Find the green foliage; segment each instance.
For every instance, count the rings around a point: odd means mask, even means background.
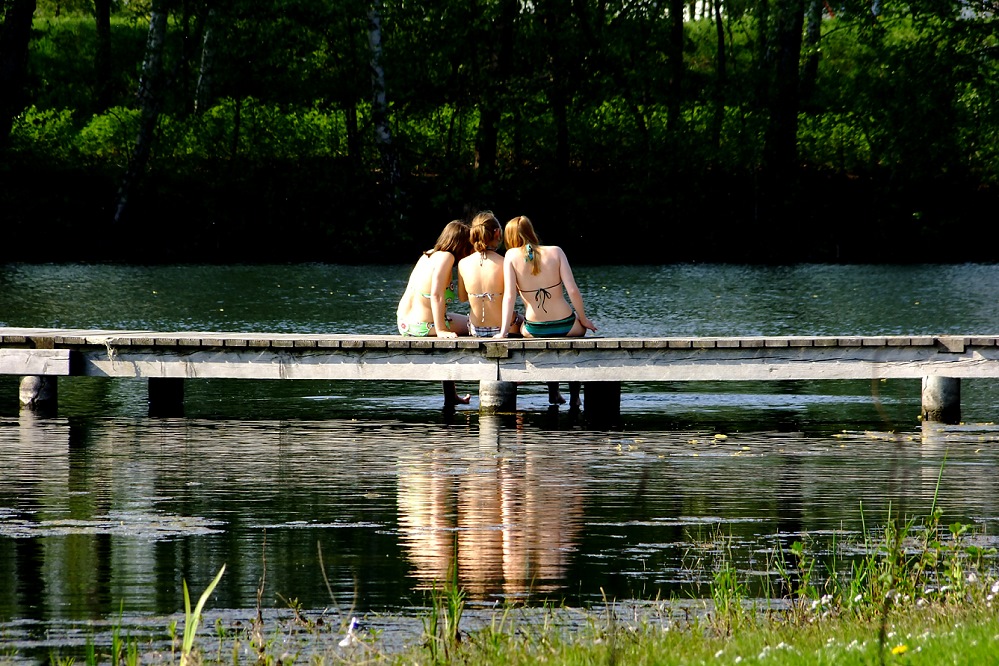
[[[478,4],[385,2],[382,19],[385,69],[393,145],[405,175],[397,193],[381,189],[381,157],[373,130],[366,5],[346,0],[235,0],[225,3],[172,3],[165,55],[167,79],[149,168],[132,201],[135,208],[207,223],[237,228],[258,211],[262,227],[289,219],[308,220],[325,238],[347,233],[352,241],[389,224],[434,227],[472,207],[515,210],[591,233],[606,218],[638,219],[650,247],[676,247],[678,258],[728,259],[717,243],[738,233],[750,221],[829,229],[852,211],[865,210],[880,239],[912,238],[896,254],[904,256],[961,219],[994,209],[999,177],[999,40],[991,14],[961,16],[956,3],[885,3],[879,18],[863,0],[830,3],[815,50],[800,54],[819,56],[815,89],[797,115],[797,173],[774,184],[766,176],[765,148],[775,102],[766,85],[775,72],[774,16],[762,12],[770,3],[726,2],[721,31],[710,17],[686,22],[676,45],[666,7],[630,2],[521,3],[493,0]],[[115,3],[112,21],[113,108],[96,109],[95,28],[89,2],[48,0],[39,4],[29,58],[28,107],[15,121],[8,157],[16,161],[90,173],[113,192],[127,165],[138,132],[136,98],[146,37],[148,2]],[[0,200],[13,215],[30,215],[29,191],[11,182]],[[496,167],[476,168],[477,154],[496,110]],[[207,105],[194,103],[206,43],[214,57]],[[800,259],[851,258],[838,240],[832,248],[809,243]],[[783,249],[734,241],[729,252],[753,260]],[[102,206],[75,207],[75,219],[89,225],[105,214]],[[345,197],[318,208],[309,200],[322,190]],[[675,85],[672,53],[683,54],[681,85]],[[170,209],[163,201],[195,201],[195,211]],[[348,229],[337,223],[342,209],[357,222]],[[656,218],[675,221],[671,231],[647,221]],[[254,199],[253,208],[230,208],[232,201]],[[834,188],[839,195],[831,206],[824,193]]]
[[[72,111],[68,109],[56,110],[57,109],[41,110],[32,105],[14,120],[11,135],[11,145],[13,150],[26,153],[37,153],[43,155],[48,159],[64,162],[75,155],[77,132]]]

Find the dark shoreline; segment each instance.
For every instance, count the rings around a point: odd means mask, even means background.
[[[383,193],[377,183],[335,166],[311,164],[297,170],[288,164],[259,165],[240,171],[185,172],[193,175],[150,173],[132,199],[128,216],[118,226],[112,222],[115,181],[99,169],[59,169],[27,162],[0,166],[0,203],[5,241],[0,247],[0,263],[95,262],[150,264],[173,263],[394,263],[410,261],[414,253],[430,247],[445,222],[488,208],[504,219],[524,213],[533,219],[544,241],[561,246],[579,264],[747,263],[752,264],[829,263],[954,263],[999,261],[999,245],[980,241],[999,207],[999,188],[943,179],[899,185],[887,179],[802,169],[793,187],[770,189],[781,194],[766,196],[757,174],[682,173],[640,183],[628,174],[593,171],[560,176],[537,174],[505,175],[488,184],[428,177],[406,181],[396,209],[384,212],[379,203]]]

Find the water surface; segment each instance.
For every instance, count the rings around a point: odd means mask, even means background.
[[[427,605],[426,593],[456,572],[474,610],[509,600],[530,605],[549,600],[573,606],[703,596],[715,558],[730,552],[743,572],[766,572],[768,553],[797,539],[822,545],[859,537],[862,529],[895,514],[926,515],[936,497],[948,522],[964,521],[996,533],[999,389],[993,381],[964,381],[963,425],[920,426],[919,381],[629,384],[623,387],[621,427],[611,430],[591,429],[582,415],[548,407],[543,386],[522,386],[516,415],[481,418],[472,406],[443,412],[436,383],[189,380],[183,418],[149,418],[143,381],[61,378],[58,417],[40,418],[17,410],[17,377],[0,380],[0,633],[28,653],[79,644],[118,622],[136,631],[160,632],[183,611],[182,579],[200,591],[224,563],[227,570],[209,605],[217,620],[242,622],[256,614],[258,589],[267,617],[289,616],[291,606],[334,624],[350,612],[376,618],[415,619]],[[799,266],[777,267],[680,265],[575,268],[588,310],[603,336],[985,334],[999,332],[999,266]],[[394,309],[409,267],[313,265],[263,266],[0,266],[0,326],[385,334],[394,332]]]

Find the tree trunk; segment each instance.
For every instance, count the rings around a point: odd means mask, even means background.
[[[770,118],[765,151],[769,168],[777,174],[786,175],[793,170],[797,157],[797,137],[799,102],[799,66],[801,55],[805,0],[780,0],[776,8],[776,21],[777,57],[773,74],[772,96],[770,106]]]
[[[674,136],[679,130],[682,106],[683,82],[685,70],[683,54],[684,40],[684,23],[683,0],[669,0],[670,35],[668,59],[670,71],[669,86],[669,95],[667,103],[667,131]],[[694,9],[693,3],[691,9],[692,13]]]
[[[113,73],[111,39],[111,0],[94,0],[96,33],[95,73],[95,95],[98,111],[103,112],[113,104]]]
[[[167,25],[166,0],[153,0],[145,54],[139,86],[138,97],[140,108],[140,124],[133,152],[127,170],[119,188],[114,218],[116,224],[121,222],[128,205],[129,199],[148,162],[161,105],[161,90],[163,75],[163,55]]]
[[[6,12],[3,22],[0,26],[0,153],[8,146],[14,118],[23,110],[27,59],[33,16],[36,6],[36,0],[13,0]]]
[[[509,78],[513,63],[514,23],[519,7],[518,0],[503,0],[497,29],[499,45],[491,51],[490,63],[485,73],[489,79],[485,87],[486,91],[480,104],[480,114],[479,129],[476,139],[476,157],[475,168],[485,176],[489,175],[495,167],[497,159],[499,128],[502,106],[500,96]]]
[[[554,159],[556,171],[564,174],[569,169],[571,156],[568,117],[569,96],[568,89],[568,74],[561,47],[563,8],[559,6],[553,8],[554,2],[544,2],[543,20],[547,40],[550,84],[548,94],[556,132],[556,142]]]
[[[215,51],[214,27],[216,14],[215,8],[211,6],[208,10],[205,20],[202,43],[202,49],[194,102],[194,113],[200,113],[209,107],[212,99],[214,74]]]
[[[391,199],[395,199],[395,190],[401,179],[401,171],[393,142],[388,110],[386,81],[382,64],[382,39],[381,22],[382,0],[373,0],[368,12],[368,31],[370,55],[370,64],[372,91],[372,115],[375,133],[375,141],[381,156],[384,180],[392,190]]]
[[[819,47],[824,6],[823,0],[808,0],[807,20],[805,30],[806,57],[802,73],[801,86],[801,99],[803,104],[807,104],[812,100],[816,87],[820,52]]]
[[[721,0],[714,0],[714,17],[716,37],[716,73],[713,94],[713,102],[714,106],[711,129],[712,145],[716,148],[720,147],[725,113],[725,93],[727,81],[727,57],[724,26],[721,8]]]

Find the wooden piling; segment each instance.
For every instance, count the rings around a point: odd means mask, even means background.
[[[960,422],[961,416],[961,404],[960,379],[956,378],[936,376],[928,376],[922,378],[922,420],[947,424],[956,424]]]

